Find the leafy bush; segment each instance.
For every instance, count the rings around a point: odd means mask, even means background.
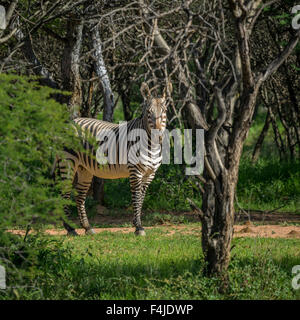
[[[28,78],[11,75],[0,74],[0,181],[0,264],[6,268],[9,290],[3,291],[4,297],[8,295],[17,299],[25,295],[29,299],[34,299],[41,296],[40,290],[36,285],[39,278],[39,254],[46,243],[40,242],[37,245],[34,237],[26,240],[22,237],[10,234],[5,230],[19,226],[23,227],[36,218],[42,222],[55,220],[63,214],[63,206],[66,202],[61,198],[59,189],[64,186],[62,183],[54,185],[54,181],[50,173],[56,155],[62,155],[63,146],[71,147],[75,142],[74,130],[69,124],[69,115],[66,106],[61,105],[50,97],[58,92],[51,89],[39,86],[34,78]]]
[[[57,92],[49,88],[39,86],[34,79],[10,75],[0,74],[0,170],[1,174],[0,193],[0,232],[7,228],[30,222],[33,218],[38,217],[46,220],[62,213],[63,202],[57,189],[53,187],[53,180],[50,173],[54,161],[55,155],[60,154],[64,145],[70,146],[75,131],[68,124],[69,117],[66,106],[61,105],[50,97]]]

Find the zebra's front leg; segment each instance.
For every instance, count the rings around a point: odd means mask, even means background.
[[[142,214],[142,208],[144,201],[144,200],[148,187],[154,178],[155,174],[155,172],[152,172],[154,173],[144,175],[142,179],[141,186],[141,193],[140,204],[141,202],[140,211],[140,218]],[[136,234],[139,235],[146,235],[145,234],[145,232],[143,228],[142,229],[141,234],[140,233],[140,232],[136,230]]]
[[[76,203],[78,211],[80,221],[81,225],[85,230],[86,234],[95,234],[95,232],[90,225],[88,219],[85,208],[85,203],[86,197],[92,181],[93,175],[88,172],[85,168],[79,167],[77,172],[78,176],[78,180],[76,185],[75,188],[77,192],[76,197]]]
[[[133,223],[136,229],[135,231],[135,235],[144,236],[146,235],[144,228],[142,227],[141,218],[141,211],[143,202],[142,183],[142,175],[135,171],[130,173],[130,183],[132,198],[132,204],[134,212],[134,216]]]

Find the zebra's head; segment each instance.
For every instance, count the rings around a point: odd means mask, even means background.
[[[170,81],[164,89],[162,97],[158,98],[159,97],[153,97],[149,88],[147,84],[143,82],[140,89],[142,95],[144,99],[144,104],[143,115],[147,122],[148,130],[156,129],[163,132],[166,127],[167,115],[167,89],[171,95],[172,90],[172,85]]]

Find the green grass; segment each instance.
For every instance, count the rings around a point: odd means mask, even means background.
[[[189,234],[177,231],[172,235],[168,235],[166,228],[158,227],[148,230],[145,238],[138,238],[132,234],[103,232],[92,237],[88,236],[75,238],[42,236],[38,237],[31,237],[29,244],[36,249],[32,264],[22,265],[25,273],[21,278],[14,275],[13,271],[8,271],[8,283],[10,287],[5,291],[0,291],[0,299],[300,299],[300,290],[294,290],[291,285],[292,277],[291,271],[293,266],[300,264],[299,240],[287,239],[258,239],[242,238],[233,240],[232,258],[229,269],[230,285],[225,293],[220,293],[221,281],[216,278],[208,278],[203,276],[204,261],[202,255],[200,234],[196,232]],[[191,231],[194,227],[190,225],[185,231]]]
[[[282,207],[276,211],[282,211],[300,213],[300,161],[280,161],[274,138],[274,134],[271,125],[263,143],[259,160],[255,165],[251,161],[251,156],[258,137],[263,127],[267,111],[260,107],[259,112],[256,116],[243,149],[243,154],[240,165],[238,186],[237,187],[237,193],[240,204],[245,208],[264,210],[271,210]],[[277,123],[281,135],[285,130],[279,120]]]
[[[284,211],[300,213],[300,162],[280,162],[272,159],[268,160],[261,159],[256,164],[252,164],[248,159],[242,159],[239,174],[239,180],[237,189],[237,193],[240,204],[245,208],[264,210],[270,210],[282,207],[276,211]]]

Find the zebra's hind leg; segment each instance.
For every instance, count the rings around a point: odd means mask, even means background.
[[[85,230],[87,235],[88,234],[95,234],[95,232],[91,227],[88,220],[86,213],[85,207],[85,203],[86,197],[92,181],[93,175],[86,170],[85,168],[81,167],[79,167],[77,171],[78,176],[78,180],[76,185],[75,187],[77,192],[76,199],[76,203],[78,211],[80,222],[82,226]]]
[[[62,180],[69,181],[69,183],[65,186],[63,187],[65,188],[62,193],[62,197],[65,199],[69,200],[71,195],[72,185],[72,183],[74,179],[77,168],[77,164],[76,160],[72,159],[65,159],[59,161],[58,166],[59,170],[59,174]],[[78,236],[78,235],[74,228],[67,223],[64,219],[62,219],[64,228],[67,230],[67,234],[70,236]],[[68,205],[64,205],[64,211],[67,218],[69,218],[70,214],[70,210]]]
[[[70,236],[78,236],[78,234],[75,229],[68,224],[63,220],[63,225],[64,227],[67,231],[67,235]]]

